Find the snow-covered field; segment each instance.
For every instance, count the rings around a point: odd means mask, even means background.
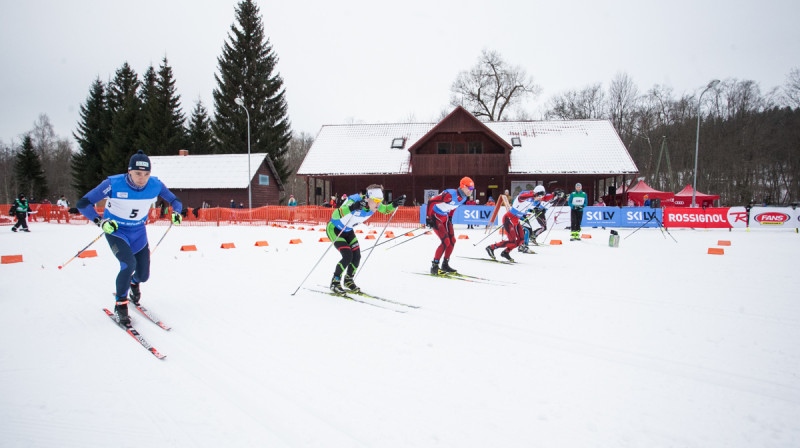
[[[110,321],[100,308],[113,306],[112,291],[118,265],[103,238],[93,246],[99,257],[75,260],[62,270],[56,269],[99,233],[97,227],[33,223],[31,234],[14,234],[0,227],[0,255],[23,254],[24,263],[0,265],[0,447],[584,447],[800,447],[800,280],[796,266],[800,237],[792,231],[736,231],[672,230],[675,240],[658,229],[622,230],[620,248],[608,248],[608,230],[584,229],[593,239],[569,243],[567,230],[553,230],[548,239],[563,239],[564,245],[535,248],[538,255],[518,254],[516,266],[463,258],[483,256],[482,230],[456,230],[470,238],[458,241],[451,264],[465,273],[492,278],[505,283],[482,284],[424,276],[438,240],[430,234],[389,250],[378,247],[357,279],[365,291],[422,307],[400,313],[302,289],[291,295],[326,248],[322,232],[265,227],[174,227],[153,256],[151,280],[142,286],[143,303],[174,328],[168,333],[134,313],[134,326],[168,358],[158,361]],[[331,249],[304,285],[327,285],[338,256]],[[706,254],[720,240],[730,240],[723,256]],[[151,245],[160,239],[166,226],[150,226]],[[180,245],[196,244],[198,252],[180,252]],[[269,247],[254,247],[257,240],[268,240]],[[219,248],[232,241],[236,249]]]

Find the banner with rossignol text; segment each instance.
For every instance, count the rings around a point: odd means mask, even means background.
[[[745,228],[747,225],[747,210],[743,207],[699,208],[669,207],[664,209],[663,216],[663,223],[665,227],[712,228]]]

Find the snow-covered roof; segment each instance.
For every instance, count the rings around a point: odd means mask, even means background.
[[[549,173],[558,174],[575,173],[598,174],[625,174],[638,172],[636,165],[610,122],[606,120],[572,120],[562,121],[490,122],[485,125],[511,144],[512,137],[519,137],[521,146],[512,148],[509,173]]]
[[[482,123],[511,146],[513,137],[519,137],[521,146],[514,146],[511,151],[509,173],[539,173],[556,174],[575,173],[618,174],[637,173],[638,169],[610,122],[606,120],[571,120],[567,121],[538,121],[488,122]],[[402,123],[398,124],[356,124],[323,126],[298,171],[300,175],[410,174],[410,154],[408,149],[435,127],[438,123]],[[406,138],[402,149],[391,148],[394,138]]]
[[[268,153],[251,153],[250,158],[250,174],[248,178],[248,154],[240,154],[190,155],[184,156],[151,156],[152,175],[158,177],[170,189],[230,189],[247,188],[250,180],[254,177],[257,170],[266,157]]]
[[[322,127],[298,171],[298,175],[329,174],[335,175],[368,174],[408,174],[410,157],[408,149],[436,125],[436,123],[402,123],[398,124],[372,124],[326,125]],[[394,138],[406,138],[402,149],[390,148]]]

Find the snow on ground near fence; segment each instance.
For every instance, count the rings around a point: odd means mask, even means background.
[[[548,238],[564,240],[563,246],[536,247],[537,255],[514,255],[519,263],[511,266],[460,257],[483,255],[482,230],[457,229],[470,238],[458,240],[451,264],[463,272],[499,280],[495,285],[426,277],[437,239],[427,235],[388,251],[378,247],[357,279],[363,290],[420,307],[400,313],[302,289],[291,295],[325,249],[324,232],[266,227],[173,227],[153,257],[151,279],[142,286],[143,303],[174,329],[168,333],[134,313],[134,326],[168,358],[160,362],[114,325],[100,309],[111,306],[117,264],[103,238],[94,245],[98,257],[75,260],[62,270],[56,269],[98,234],[97,227],[33,224],[31,234],[0,233],[0,254],[22,254],[25,262],[0,265],[0,445],[12,447],[434,447],[795,447],[800,445],[800,284],[796,265],[800,236],[791,231],[670,231],[678,243],[658,229],[622,229],[620,248],[608,248],[608,230],[584,229],[593,238],[569,243],[567,229],[554,229]],[[309,288],[328,284],[337,257],[332,249],[306,283]],[[167,227],[149,227],[150,243],[156,243]],[[725,255],[708,255],[709,247],[724,247]],[[197,252],[180,252],[181,245],[196,245]],[[235,243],[236,249],[220,249],[221,243]],[[372,246],[361,234],[363,248]],[[397,236],[409,229],[392,229]],[[264,239],[270,246],[253,246]]]

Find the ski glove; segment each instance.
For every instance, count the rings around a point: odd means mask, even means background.
[[[403,195],[393,201],[392,204],[394,208],[396,208],[400,206],[404,206],[406,197],[407,196]]]
[[[436,228],[436,219],[431,215],[432,216],[428,216],[426,220],[426,225],[431,228],[434,229]]]
[[[171,216],[172,223],[176,225],[180,225],[182,221],[182,217],[181,214],[174,212],[173,212]]]
[[[118,224],[116,221],[109,219],[102,219],[99,217],[94,220],[94,221],[105,233],[110,234],[114,233],[118,228]]]

